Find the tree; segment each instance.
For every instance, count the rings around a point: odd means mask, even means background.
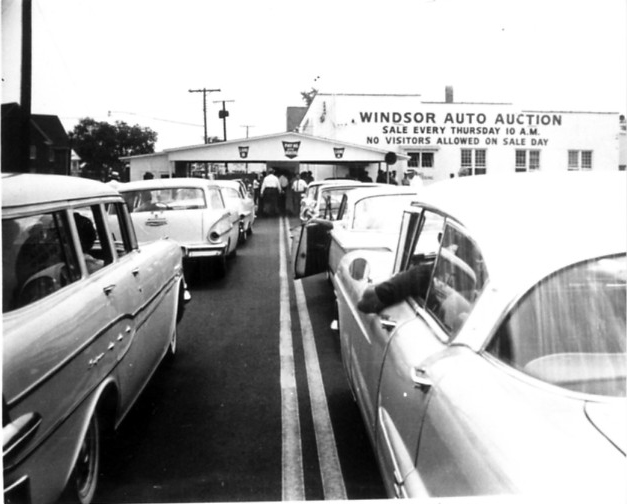
[[[157,133],[150,128],[137,125],[131,126],[122,121],[117,121],[113,124],[96,121],[92,118],[87,117],[79,120],[79,122],[69,134],[71,147],[86,164],[81,175],[103,181],[110,181],[113,171],[121,175],[125,172],[125,163],[119,159],[126,156],[154,153]]]
[[[308,107],[310,106],[314,98],[317,94],[318,90],[312,87],[310,91],[301,91],[301,97]]]

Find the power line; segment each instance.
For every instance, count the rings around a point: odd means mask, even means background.
[[[206,103],[206,94],[209,93],[222,91],[219,89],[211,89],[203,88],[201,89],[189,90],[190,94],[191,93],[203,92],[203,106],[204,128],[204,144],[208,143],[207,130],[207,126]]]
[[[201,125],[196,123],[192,123],[161,118],[154,117],[127,111],[113,111],[109,110],[107,114],[109,118],[113,114],[123,114],[137,116],[146,118],[158,121],[171,123],[191,126],[200,127]]]

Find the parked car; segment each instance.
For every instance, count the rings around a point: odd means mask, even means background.
[[[397,186],[384,184],[370,185],[363,187],[358,186],[344,193],[337,211],[334,215],[335,220],[313,218],[302,225],[294,243],[293,260],[295,278],[300,278],[326,271],[333,275],[336,271],[342,257],[349,251],[364,248],[384,250],[394,253],[398,242],[403,211],[417,195],[416,190],[407,186]]]
[[[329,220],[334,220],[343,195],[346,191],[353,188],[377,184],[363,183],[355,180],[347,179],[328,179],[330,180],[317,181],[311,182],[301,200],[300,217],[302,224],[312,218],[319,217]]]
[[[92,501],[97,486],[103,435],[119,425],[163,359],[175,355],[177,343],[177,324],[190,297],[183,274],[181,247],[169,239],[138,246],[124,199],[109,186],[91,180],[53,175],[2,174],[3,431],[4,502],[53,503],[65,489],[70,499],[85,503]]]
[[[239,209],[232,205],[227,204],[226,190],[219,182],[198,178],[172,178],[144,180],[121,184],[117,188],[127,203],[140,243],[148,242],[167,237],[177,241],[182,247],[185,262],[189,265],[197,265],[199,261],[210,261],[216,276],[224,276],[227,270],[227,258],[236,256],[242,218]]]
[[[253,232],[253,226],[256,218],[255,205],[253,197],[250,193],[245,184],[241,179],[227,180],[219,180],[215,182],[223,188],[222,192],[227,206],[233,206],[240,215],[239,228],[239,243],[245,243],[247,239]]]
[[[424,189],[403,216],[398,250],[393,261],[389,252],[358,250],[345,254],[336,273],[341,354],[344,368],[370,437],[389,497],[517,495],[544,501],[588,500],[625,503],[626,449],[626,375],[627,185],[624,173],[571,173],[553,176],[534,173],[510,177],[478,176],[436,183]],[[371,310],[367,300],[380,304]]]

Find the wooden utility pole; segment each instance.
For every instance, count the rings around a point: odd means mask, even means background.
[[[190,93],[203,92],[203,106],[204,128],[204,143],[206,144],[208,143],[207,128],[206,99],[206,94],[209,93],[222,91],[219,89],[209,89],[203,88],[201,89],[189,90]]]

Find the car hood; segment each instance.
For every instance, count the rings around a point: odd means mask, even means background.
[[[621,400],[607,402],[586,402],[584,410],[587,417],[594,427],[622,452],[623,454],[627,454],[627,431],[625,427],[627,424],[627,401]]]

